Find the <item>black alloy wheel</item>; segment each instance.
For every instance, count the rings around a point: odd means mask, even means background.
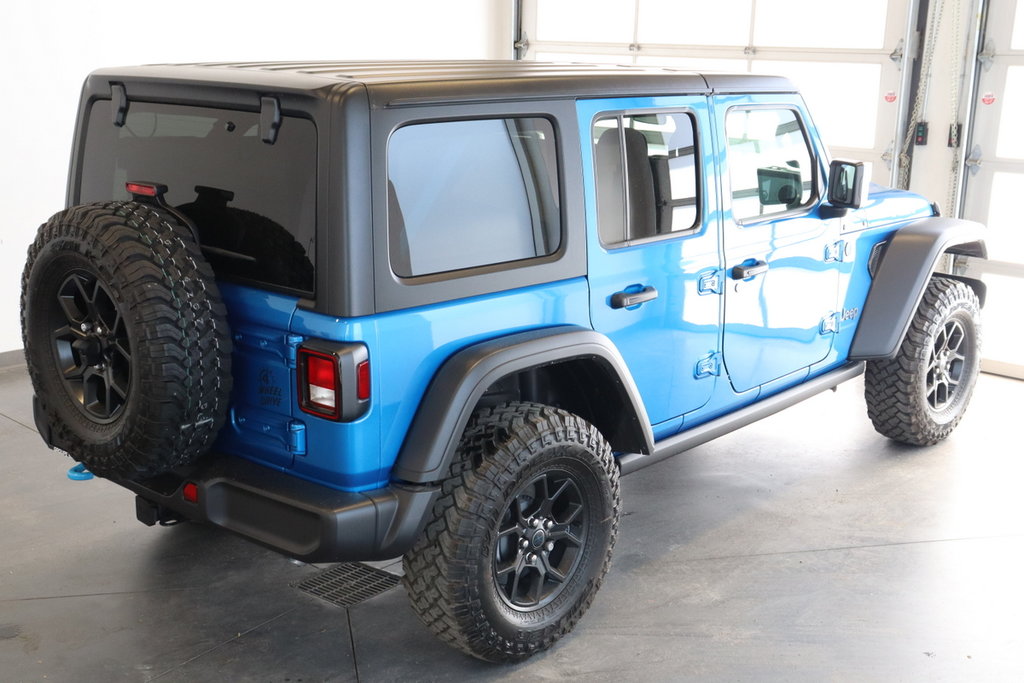
[[[96,275],[83,270],[75,270],[70,272],[58,288],[56,299],[50,313],[53,349],[64,385],[75,403],[91,419],[102,424],[108,424],[120,415],[129,397],[132,373],[132,358],[126,322],[108,287]]]
[[[930,354],[925,382],[926,400],[933,411],[944,411],[957,397],[968,366],[968,354],[973,352],[963,322],[957,319],[949,319],[938,331]]]
[[[589,529],[588,516],[580,486],[568,471],[550,470],[539,475],[515,493],[502,518],[495,545],[493,572],[498,591],[507,604],[518,610],[532,610],[548,605],[563,589],[579,563]]]

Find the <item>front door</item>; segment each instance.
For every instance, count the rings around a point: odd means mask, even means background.
[[[668,421],[704,405],[710,398],[718,375],[721,303],[720,257],[712,150],[707,98],[701,96],[582,101],[578,106],[584,153],[588,227],[588,265],[593,328],[607,335],[619,349],[636,381],[657,436],[659,422],[669,431]]]
[[[838,220],[821,220],[818,207],[823,167],[809,137],[801,100],[796,96],[715,97],[718,131],[725,153],[725,166],[721,175],[725,203],[723,233],[725,260],[725,320],[723,340],[724,360],[734,391],[743,392],[776,380],[825,359],[832,346],[839,282],[838,261],[842,259]]]

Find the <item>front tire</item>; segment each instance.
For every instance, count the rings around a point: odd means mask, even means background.
[[[593,425],[563,410],[532,403],[511,403],[477,411],[468,425],[434,511],[434,517],[415,546],[404,556],[405,582],[415,612],[438,637],[462,651],[488,661],[519,661],[547,648],[572,629],[590,605],[608,569],[617,531],[620,506],[618,471],[609,445]]]
[[[865,396],[869,415],[876,430],[886,437],[911,445],[931,445],[947,437],[961,420],[969,403],[979,371],[981,334],[979,301],[973,290],[962,282],[935,276],[930,282],[905,338],[895,358],[868,362],[865,377]]]

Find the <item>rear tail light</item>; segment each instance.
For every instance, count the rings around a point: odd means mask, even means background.
[[[350,421],[359,417],[367,410],[369,403],[371,382],[370,366],[366,346],[359,344],[330,342],[319,340],[308,340],[298,349],[297,365],[299,405],[304,412],[333,420]]]
[[[333,358],[307,353],[307,359],[305,364],[308,401],[308,407],[316,411],[334,416],[337,411],[337,394],[340,381],[337,365]]]
[[[185,501],[194,504],[198,502],[198,487],[196,483],[192,482],[186,482],[182,489],[182,496]]]
[[[370,397],[370,369],[369,360],[358,363],[357,370],[357,396],[359,400],[368,400]]]

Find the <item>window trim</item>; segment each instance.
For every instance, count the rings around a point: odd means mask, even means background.
[[[726,163],[726,173],[722,174],[724,182],[728,182],[728,188],[722,190],[723,203],[727,202],[727,207],[733,223],[741,227],[746,227],[787,218],[799,217],[810,213],[821,203],[822,189],[821,158],[812,142],[801,108],[791,104],[756,103],[758,104],[740,104],[728,107],[722,117],[723,147]],[[753,216],[737,219],[733,211],[732,169],[728,130],[728,117],[735,110],[747,111],[760,110],[787,110],[793,112],[809,155],[812,174],[811,181],[812,194],[805,203],[798,207],[765,215]]]
[[[553,137],[555,168],[554,188],[558,205],[553,213],[557,222],[558,246],[551,253],[510,260],[407,276],[399,274],[395,269],[392,253],[394,245],[391,224],[390,208],[386,206],[384,215],[386,252],[385,258],[391,275],[403,284],[416,284],[443,281],[525,267],[534,263],[544,263],[560,259],[566,247],[567,231],[565,211],[563,205],[565,199],[564,182],[564,163],[560,143],[561,135],[557,119],[549,113],[525,113],[503,114],[498,113],[485,115],[466,115],[405,120],[388,131],[383,152],[385,188],[390,184],[390,174],[389,163],[392,139],[399,130],[419,125],[480,121],[506,121],[514,119],[542,119],[550,125]],[[534,234],[538,228],[534,224],[530,232]]]
[[[374,116],[368,131],[367,172],[370,176],[372,230],[367,231],[372,243],[372,277],[374,310],[380,313],[442,303],[470,297],[483,296],[585,276],[587,272],[585,218],[583,195],[582,148],[578,129],[575,98],[570,96],[548,99],[424,104],[396,107],[387,105],[388,90],[369,89],[367,93],[369,106],[374,108]],[[556,156],[559,169],[559,211],[562,232],[559,249],[550,256],[441,274],[402,279],[391,273],[388,253],[386,171],[387,141],[392,131],[406,123],[508,117],[544,117],[552,123],[556,138]]]
[[[642,238],[611,243],[605,242],[600,229],[600,217],[597,213],[597,163],[596,142],[591,141],[590,150],[592,161],[595,202],[595,214],[597,218],[596,233],[600,246],[607,251],[614,251],[630,247],[689,237],[702,232],[705,222],[706,197],[705,192],[705,170],[701,158],[704,147],[699,124],[699,112],[691,107],[666,107],[657,108],[610,110],[599,112],[592,118],[589,126],[588,137],[593,140],[593,133],[598,121],[615,118],[621,121],[623,117],[657,114],[685,114],[690,120],[693,129],[696,193],[696,217],[693,225],[685,230],[674,231]],[[622,149],[623,169],[625,165],[622,125],[620,125],[620,145]]]

